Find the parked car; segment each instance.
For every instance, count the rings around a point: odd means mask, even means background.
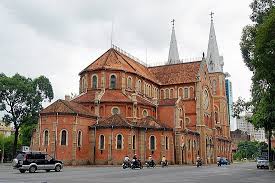
[[[269,164],[268,160],[263,159],[259,159],[258,161],[257,159],[257,167],[259,170],[259,168],[263,169],[267,169],[270,167],[268,166]]]
[[[42,152],[20,152],[14,160],[13,158],[13,162],[12,165],[14,169],[18,169],[21,173],[26,173],[24,172],[29,171],[29,173],[33,173],[37,170],[46,170],[48,173],[50,170],[54,170],[57,172],[61,171],[61,170],[63,167],[63,162],[55,159],[46,153]]]

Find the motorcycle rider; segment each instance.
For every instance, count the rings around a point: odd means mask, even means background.
[[[162,157],[161,163],[163,163],[166,167],[167,164],[167,160],[164,154]]]
[[[137,158],[137,154],[134,154],[132,161],[134,166],[139,166],[139,163]]]
[[[124,162],[128,167],[130,164],[130,159],[128,155],[127,154],[124,158]]]
[[[153,155],[149,155],[148,160],[149,161],[147,161],[150,166],[153,166],[155,164],[153,159],[152,156]]]
[[[198,155],[197,158],[197,163],[196,161],[197,165],[197,166],[201,166],[202,164],[202,160]]]
[[[217,158],[217,165],[220,166],[221,164],[221,157],[219,155]]]

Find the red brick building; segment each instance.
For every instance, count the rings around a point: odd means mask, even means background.
[[[221,58],[218,54],[216,40],[213,40],[214,29],[212,20],[211,25],[207,57],[199,61],[185,63],[179,62],[175,36],[175,31],[173,27],[168,64],[154,67],[147,67],[134,59],[118,48],[114,46],[79,73],[79,95],[75,98],[57,101],[41,111],[39,123],[32,140],[32,149],[45,151],[68,164],[121,164],[125,155],[132,156],[136,153],[143,162],[150,155],[159,162],[164,154],[171,163],[180,164],[191,164],[195,162],[197,156],[201,156],[205,163],[214,163],[218,155],[230,158],[231,149],[225,89],[225,75],[222,70],[218,70],[214,67],[222,67]]]

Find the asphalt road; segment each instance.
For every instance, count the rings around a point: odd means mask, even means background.
[[[145,168],[141,170],[132,170],[128,169],[124,170],[120,167],[65,167],[62,172],[50,172],[40,171],[32,174],[27,172],[22,175],[18,170],[14,170],[9,166],[0,165],[0,183],[26,182],[45,183],[70,183],[68,182],[77,183],[87,182],[102,183],[124,183],[122,182],[133,183],[137,182],[142,183],[148,182],[151,183],[204,183],[250,183],[254,182],[259,183],[268,183],[275,182],[275,171],[270,172],[269,170],[257,169],[256,163],[250,163],[234,164],[227,166],[218,167],[213,165],[209,166],[204,166],[199,168],[192,166],[171,166],[167,168],[163,168],[159,167],[152,169]]]

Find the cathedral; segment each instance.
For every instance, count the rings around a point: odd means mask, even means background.
[[[112,165],[121,164],[126,154],[131,158],[135,153],[143,163],[151,155],[159,163],[163,154],[171,164],[194,164],[199,155],[205,164],[215,163],[217,156],[225,157],[231,160],[231,145],[230,130],[225,85],[225,74],[223,70],[223,57],[219,55],[213,20],[211,20],[207,55],[198,60],[190,62],[182,62],[179,58],[175,30],[173,22],[169,53],[167,63],[159,66],[149,67],[114,45],[98,58],[79,73],[79,95],[73,98],[65,95],[65,100],[59,99],[41,111],[37,127],[33,133],[31,145],[32,150],[44,151],[70,165],[90,164],[95,165],[107,164]]]

